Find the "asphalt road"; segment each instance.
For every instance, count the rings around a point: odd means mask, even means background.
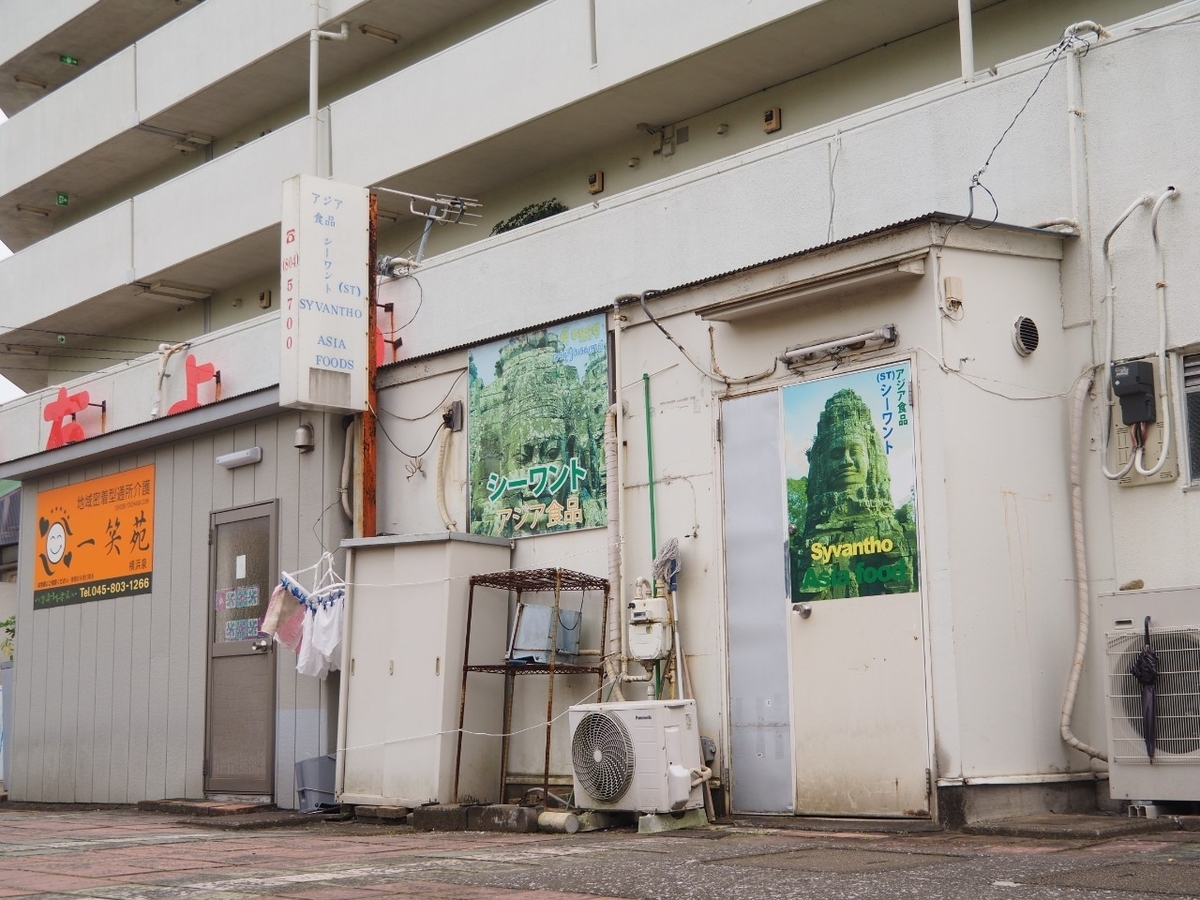
[[[1200,896],[1200,833],[1178,831],[1107,838],[1061,837],[1038,839],[944,833],[883,834],[797,831],[757,822],[650,835],[625,830],[575,834],[420,833],[408,827],[371,826],[353,822],[312,821],[301,827],[227,831],[200,820],[119,808],[92,811],[47,809],[29,810],[0,806],[0,898],[110,898],[116,900],[249,900],[262,897],[328,900],[420,897],[432,900],[635,898],[702,898],[706,900],[796,898],[1023,900],[1104,898],[1111,900]]]

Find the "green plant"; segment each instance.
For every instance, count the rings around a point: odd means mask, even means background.
[[[9,661],[13,661],[16,624],[16,617],[14,615],[5,620],[0,620],[0,650],[0,654],[6,655]]]
[[[550,199],[528,205],[509,218],[498,222],[493,228],[491,234],[495,235],[503,233],[533,222],[567,211],[568,207],[561,203],[555,196]]]

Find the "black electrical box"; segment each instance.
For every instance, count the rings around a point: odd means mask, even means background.
[[[1151,363],[1145,360],[1114,364],[1111,370],[1112,390],[1119,400],[1123,424],[1127,426],[1142,423],[1154,423],[1156,419],[1156,409],[1154,389],[1154,371]]]

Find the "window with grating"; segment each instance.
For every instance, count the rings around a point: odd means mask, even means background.
[[[1187,426],[1187,451],[1189,471],[1189,480],[1193,483],[1200,483],[1200,353],[1183,357],[1184,392]]]

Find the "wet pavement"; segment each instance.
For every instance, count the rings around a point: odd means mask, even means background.
[[[632,829],[574,834],[429,833],[350,821],[312,820],[288,828],[247,818],[231,831],[228,823],[120,808],[97,810],[4,807],[0,807],[0,898],[105,898],[111,900],[249,900],[260,897],[329,900],[423,897],[427,900],[681,898],[756,900],[760,898],[930,898],[1029,900],[1131,900],[1200,896],[1200,833],[1182,831],[1088,836],[1088,828],[1071,822],[1041,838],[928,831],[904,833],[796,830],[790,820],[759,820],[653,835],[637,835]]]

